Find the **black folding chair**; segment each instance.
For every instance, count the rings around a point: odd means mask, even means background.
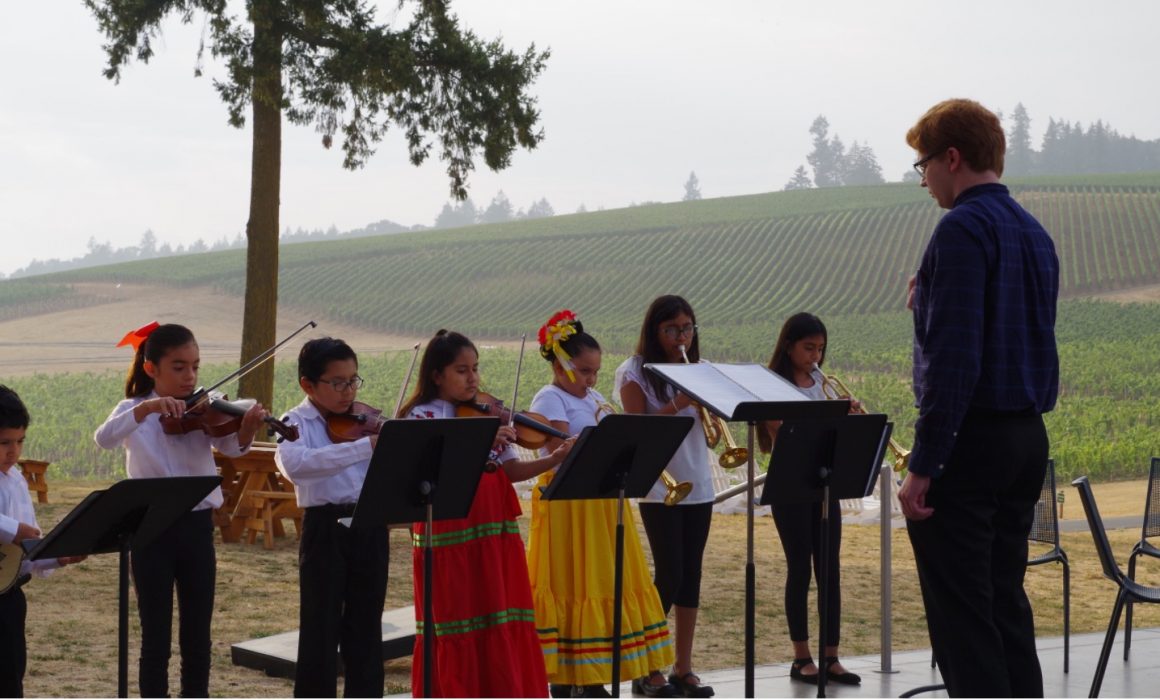
[[[1149,537],[1160,536],[1160,458],[1152,457],[1141,539],[1134,546],[1129,558],[1128,569],[1128,577],[1135,580],[1136,558],[1141,555],[1160,558],[1160,550],[1148,542]],[[1124,661],[1128,660],[1130,651],[1133,614],[1132,602],[1128,602],[1126,607],[1124,641]]]
[[[1121,613],[1125,605],[1131,603],[1160,603],[1160,588],[1144,586],[1137,583],[1121,571],[1115,559],[1087,477],[1083,476],[1073,481],[1072,485],[1078,489],[1090,530],[1106,577],[1115,582],[1119,588],[1098,662],[1089,697],[1098,697],[1104,674],[1116,633]]]
[[[1066,674],[1069,670],[1070,624],[1070,585],[1069,562],[1065,551],[1061,549],[1056,504],[1056,488],[1054,468],[1054,461],[1049,458],[1040,497],[1035,506],[1034,519],[1028,540],[1050,545],[1052,549],[1042,555],[1028,559],[1027,567],[1053,562],[1061,562],[1063,569],[1064,657],[1063,669]]]

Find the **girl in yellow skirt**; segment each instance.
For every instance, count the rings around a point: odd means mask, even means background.
[[[616,500],[541,501],[540,494],[554,477],[555,469],[542,474],[534,491],[529,547],[529,564],[537,628],[553,697],[609,697],[603,686],[611,677],[616,517]],[[554,381],[537,392],[529,409],[549,419],[554,428],[573,435],[596,422],[610,407],[594,388],[601,365],[601,347],[569,310],[554,315],[539,333],[541,355],[552,364]],[[673,649],[660,599],[645,562],[629,505],[625,504],[622,620],[620,681],[637,678],[667,686],[658,670],[673,662]],[[560,442],[553,439],[543,449],[548,455]]]

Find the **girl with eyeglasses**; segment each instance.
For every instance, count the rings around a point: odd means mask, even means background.
[[[185,476],[216,476],[218,472],[213,456],[214,449],[228,456],[240,456],[247,452],[267,412],[257,403],[246,412],[236,433],[214,438],[201,431],[167,435],[162,426],[161,417],[180,418],[186,411],[186,399],[197,389],[200,363],[199,347],[190,329],[180,325],[152,323],[127,334],[118,345],[132,345],[135,354],[125,385],[125,395],[94,435],[95,442],[104,449],[124,448],[128,478],[155,478]],[[223,505],[222,489],[217,488],[151,543],[132,549],[130,561],[141,624],[141,650],[139,668],[139,689],[142,697],[167,697],[169,693],[169,668],[175,590],[179,615],[180,697],[208,697],[211,659],[211,625],[216,584],[216,555],[212,510]]]
[[[714,494],[708,452],[697,406],[689,398],[643,367],[647,363],[682,363],[686,354],[690,362],[700,362],[699,343],[695,315],[690,304],[680,296],[666,295],[655,299],[646,312],[635,353],[616,370],[614,387],[626,413],[692,416],[695,422],[666,469],[675,480],[692,484],[692,492],[677,505],[664,506],[665,485],[659,480],[638,506],[654,558],[655,582],[666,615],[675,606],[675,662],[667,681],[659,672],[633,682],[634,693],[654,697],[711,697],[715,691],[702,683],[692,669],[692,650],[698,610],[703,554],[710,529]]]
[[[515,430],[505,424],[499,428],[493,447],[498,468],[482,473],[467,518],[435,521],[432,528],[433,550],[432,601],[434,620],[424,620],[424,584],[423,549],[425,522],[413,525],[413,581],[417,631],[412,666],[412,694],[423,697],[423,635],[436,634],[432,697],[546,697],[549,691],[544,658],[538,638],[525,550],[517,520],[522,510],[512,482],[530,479],[560,465],[571,448],[573,440],[564,441],[543,457],[522,460],[514,448]],[[479,355],[475,345],[461,333],[440,330],[427,344],[417,373],[415,391],[399,410],[399,418],[420,419],[455,418],[458,404],[475,399],[480,384]]]
[[[342,340],[326,337],[307,341],[300,350],[298,361],[299,385],[306,397],[288,412],[286,420],[299,426],[299,440],[280,442],[274,459],[280,472],[295,485],[297,504],[305,510],[299,548],[300,622],[294,693],[295,697],[337,697],[338,653],[342,655],[345,697],[382,697],[384,680],[381,634],[381,623],[388,577],[389,541],[387,528],[353,529],[340,524],[338,519],[352,516],[363,485],[378,436],[374,435],[347,442],[333,442],[328,430],[327,416],[348,413],[362,384],[356,352]]]
[[[611,643],[613,612],[617,509],[616,499],[545,501],[540,498],[541,490],[553,482],[554,470],[542,474],[532,494],[532,514],[528,553],[537,626],[554,697],[609,697],[603,685],[610,680],[612,666]],[[595,387],[601,366],[602,348],[570,310],[556,313],[539,331],[540,354],[551,364],[553,380],[536,393],[529,410],[547,418],[555,428],[572,436],[595,424],[612,410]],[[621,664],[619,681],[647,676],[673,662],[673,649],[665,614],[648,570],[629,505],[625,503],[622,596]],[[543,449],[545,455],[560,442],[551,438]]]

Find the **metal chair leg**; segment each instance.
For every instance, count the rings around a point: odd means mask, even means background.
[[[1070,625],[1070,587],[1069,564],[1065,557],[1061,562],[1063,566],[1064,613],[1064,639],[1065,643],[1064,656],[1064,673],[1069,673]]]
[[[1130,652],[1132,631],[1133,609],[1133,604],[1129,601],[1126,605],[1124,640],[1124,648],[1123,657],[1124,661],[1128,661]],[[1135,581],[1136,558],[1139,552],[1133,552],[1129,559],[1128,570],[1128,578]]]
[[[1091,688],[1089,694],[1089,698],[1098,698],[1100,689],[1116,633],[1121,613],[1125,604],[1127,596],[1126,588],[1121,587],[1116,599],[1111,618],[1097,665]]]

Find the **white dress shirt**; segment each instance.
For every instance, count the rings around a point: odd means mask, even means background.
[[[277,447],[275,462],[281,473],[295,485],[298,506],[309,507],[330,504],[352,504],[357,502],[366,476],[373,450],[369,438],[363,438],[350,442],[333,442],[328,433],[326,420],[309,398],[305,398],[300,404],[289,411],[285,421],[298,426],[300,436],[297,441],[282,441]]]
[[[213,439],[201,430],[179,435],[164,434],[159,414],[149,413],[139,424],[133,414],[134,408],[142,402],[157,397],[155,391],[145,396],[122,400],[94,434],[95,441],[101,448],[112,449],[122,445],[126,451],[126,468],[129,478],[151,478],[185,476],[217,476],[218,472],[211,447],[230,457],[240,456],[249,450],[249,445],[240,447],[236,433]],[[201,510],[220,507],[224,501],[220,487],[215,489],[192,510]]]
[[[14,541],[19,524],[24,523],[39,528],[36,518],[33,503],[30,496],[26,478],[18,465],[12,465],[6,470],[0,470],[0,542],[10,543]],[[47,576],[50,570],[60,566],[56,558],[33,561],[24,561],[21,566],[20,575],[31,573],[40,576]]]

